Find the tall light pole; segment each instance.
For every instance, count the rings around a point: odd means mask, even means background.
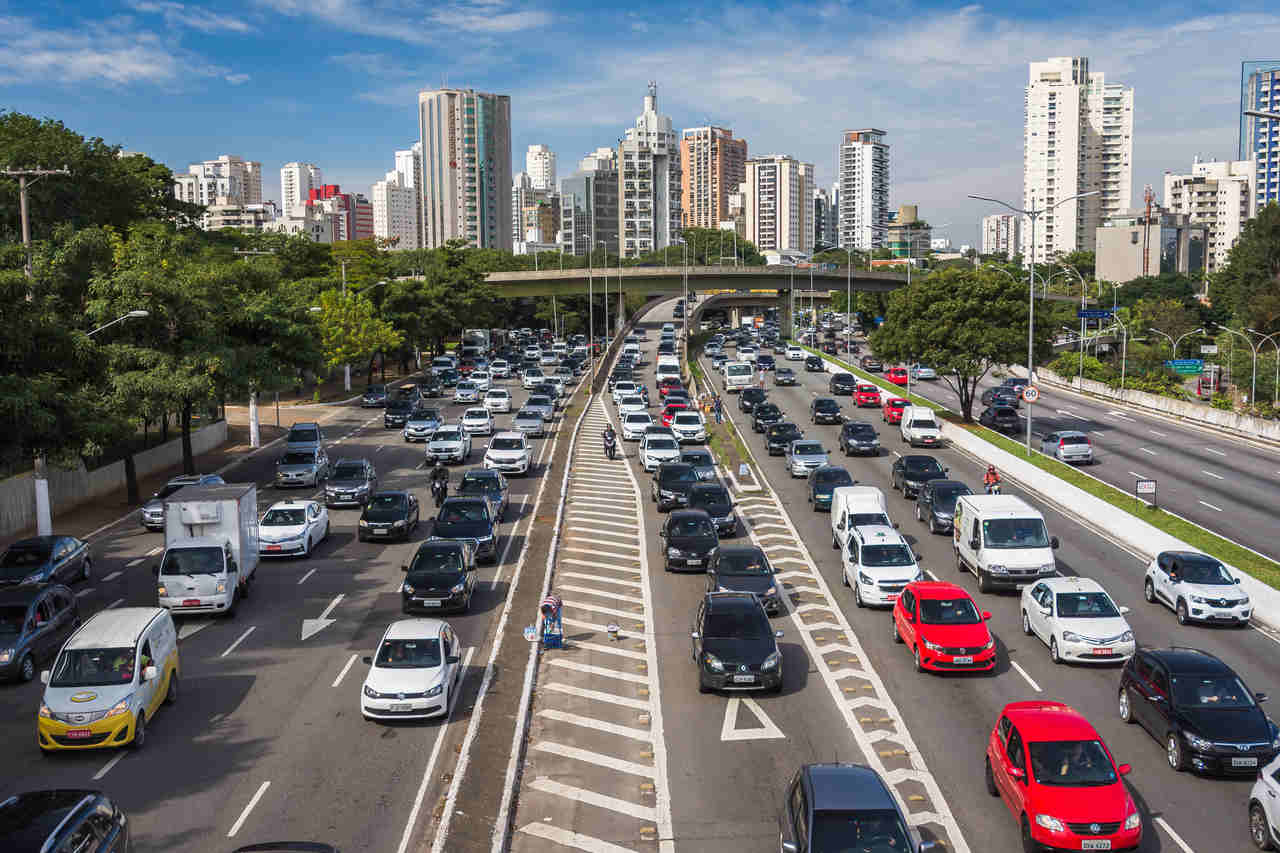
[[[1205,332],[1204,328],[1197,328],[1181,335],[1175,338],[1168,334],[1152,327],[1149,327],[1148,331],[1153,332],[1162,336],[1169,340],[1171,344],[1172,358],[1176,360],[1178,346],[1183,339],[1192,335]]]
[[[1275,382],[1273,390],[1273,398],[1271,404],[1274,410],[1278,399],[1280,399],[1280,344],[1274,339],[1276,335],[1280,335],[1280,331],[1274,332],[1268,335],[1263,336],[1262,333],[1252,329],[1248,329],[1249,332],[1260,336],[1259,347],[1268,342],[1272,343],[1277,352]]]
[[[1036,208],[1033,200],[1030,209],[1017,208],[999,199],[970,195],[969,198],[999,204],[1014,212],[1027,217],[1031,220],[1030,239],[1031,256],[1029,268],[1028,335],[1027,378],[1029,383],[1034,383],[1033,363],[1034,359],[1034,289],[1035,267],[1035,239],[1036,223],[1039,217],[1066,203],[1086,197],[1100,194],[1100,189],[1064,198],[1046,207]],[[1029,403],[1027,412],[1026,449],[1028,457],[1032,454],[1032,413],[1035,405]]]
[[[1222,330],[1240,337],[1246,341],[1252,352],[1252,374],[1250,399],[1256,403],[1256,375],[1258,347],[1254,345],[1253,340],[1248,336],[1242,332],[1214,323],[1213,325]]]

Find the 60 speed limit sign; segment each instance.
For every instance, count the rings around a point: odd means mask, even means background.
[[[1022,395],[1022,399],[1029,404],[1033,404],[1038,401],[1039,393],[1038,388],[1028,385],[1023,387]]]

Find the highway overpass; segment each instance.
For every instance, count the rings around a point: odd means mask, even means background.
[[[683,290],[686,274],[689,287],[700,292],[709,290],[764,291],[814,291],[846,290],[846,272],[843,268],[832,271],[813,271],[786,266],[743,267],[721,266],[632,266],[586,269],[495,272],[487,274],[487,281],[504,296],[514,297],[585,294],[589,292],[614,292],[620,287],[626,293],[675,293]],[[906,273],[854,270],[849,278],[853,290],[888,292],[906,284]]]

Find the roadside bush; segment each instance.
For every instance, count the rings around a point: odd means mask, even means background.
[[[1229,411],[1235,409],[1231,400],[1226,394],[1219,393],[1214,395],[1210,403],[1211,407],[1218,410]]]
[[[1083,375],[1085,379],[1102,382],[1109,382],[1118,375],[1110,366],[1102,362],[1095,357],[1086,355],[1083,360]],[[1049,369],[1065,379],[1077,376],[1081,371],[1080,357],[1079,353],[1065,352],[1060,355],[1049,365]]]
[[[1181,379],[1165,373],[1154,373],[1145,375],[1135,376],[1131,375],[1126,377],[1124,383],[1125,389],[1145,392],[1182,400],[1188,399],[1188,395],[1181,383]],[[1110,387],[1119,389],[1120,385],[1120,377],[1114,377],[1107,382]]]

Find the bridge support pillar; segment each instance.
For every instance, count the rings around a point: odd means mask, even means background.
[[[616,319],[616,332],[621,333],[626,321],[626,301],[625,292],[619,292],[617,302]]]
[[[741,311],[740,307],[735,305],[730,307],[730,328],[735,329],[739,328],[741,319]]]
[[[793,336],[794,332],[794,326],[791,308],[791,291],[779,290],[777,300],[777,312],[779,325],[782,337],[789,338]]]

